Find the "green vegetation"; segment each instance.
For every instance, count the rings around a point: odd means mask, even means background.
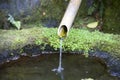
[[[104,25],[103,23],[104,28],[103,26],[103,31],[106,32],[118,34],[120,33],[119,30],[120,32],[120,26],[119,28],[120,24],[120,16],[119,18],[120,14],[120,6],[119,8],[120,1],[118,0],[114,1],[112,0],[106,1],[104,0],[105,5],[103,6],[105,6],[105,10],[103,20],[104,18]]]
[[[85,51],[83,52],[87,55],[89,54],[87,54],[89,50],[93,50],[92,51],[97,49],[108,52],[118,57],[119,56],[120,58],[120,35],[107,34],[99,32],[100,31],[95,31],[91,32],[87,30],[83,29],[71,29],[68,36],[64,39],[63,46],[64,51]],[[19,30],[0,30],[0,49],[15,49],[24,47],[24,46],[29,44],[33,45],[34,44],[38,45],[45,44],[45,45],[47,44],[53,47],[54,47],[55,50],[59,49],[59,37],[57,35],[57,29],[55,28],[43,28],[42,26],[38,25],[37,27],[34,25],[25,25],[30,27],[25,29]],[[43,48],[44,50],[44,45]]]
[[[69,35],[65,40],[64,38],[63,49],[66,51],[79,51],[83,50],[87,56],[87,54],[89,50],[94,50],[99,49],[103,51],[110,52],[108,53],[113,53],[115,55],[119,55],[120,57],[120,49],[119,45],[120,47],[119,41],[120,43],[119,39],[120,37],[119,35],[107,34],[102,33],[98,31],[91,32],[87,30],[81,29],[82,30],[78,29],[71,29]],[[47,43],[48,43],[56,49],[60,48],[59,47],[59,40],[57,36],[56,37],[57,31],[56,29],[50,29],[52,30],[45,28],[47,29],[43,29],[46,31],[45,37],[48,38]]]
[[[80,28],[84,26],[90,22],[88,22],[86,21],[95,22],[97,18],[97,21],[98,19],[101,25],[100,26],[102,30],[102,31],[111,33],[115,33],[119,34],[120,28],[119,30],[120,22],[119,24],[120,16],[119,18],[120,14],[120,6],[119,8],[120,1],[118,0],[115,1],[113,0],[108,1],[104,0],[91,0],[94,2],[90,3],[86,2],[89,0],[82,0],[82,2],[79,10],[77,14],[76,18],[74,22],[75,27],[80,27]],[[23,24],[26,23],[36,23],[34,22],[42,23],[42,20],[49,19],[58,20],[56,21],[60,22],[63,16],[68,4],[70,0],[41,0],[40,6],[32,10],[31,11],[32,15],[27,15],[26,17],[22,17],[25,15],[23,13],[23,16],[16,18],[15,16],[15,19],[20,20]],[[92,18],[88,18],[88,15],[91,15]],[[2,20],[3,18],[0,17]],[[89,20],[92,19],[91,21]],[[102,21],[101,19],[102,17]]]
[[[63,16],[66,9],[67,5],[69,1],[70,0],[65,1],[67,0],[48,0],[50,1],[46,0],[40,0],[40,6],[35,9],[34,9],[30,12],[32,12],[32,15],[29,16],[29,14],[27,17],[23,18],[24,17],[20,18],[23,22],[31,23],[36,22],[40,22],[41,20],[48,19],[55,19],[59,21],[60,21]]]
[[[14,17],[10,14],[8,14],[9,18],[8,16],[8,21],[10,21],[10,23],[14,25],[19,31],[21,27],[21,22],[19,21],[14,20]]]

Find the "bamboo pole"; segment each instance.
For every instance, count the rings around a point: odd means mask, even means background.
[[[65,13],[60,24],[58,28],[58,36],[61,37],[66,37],[67,36],[70,29],[74,20],[80,5],[82,0],[71,0],[69,3]]]

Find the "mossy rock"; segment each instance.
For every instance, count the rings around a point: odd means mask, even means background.
[[[120,35],[117,35],[104,33],[97,31],[92,31],[92,32],[85,29],[71,29],[68,36],[64,39],[63,44],[63,50],[66,51],[85,51],[83,52],[88,53],[90,51],[94,51],[98,49],[102,51],[108,52],[109,53],[113,55],[113,56],[120,57]],[[60,43],[59,42],[59,37],[57,35],[57,29],[55,28],[43,28],[43,27],[39,25],[40,26],[32,25],[26,25],[31,27],[25,29],[19,30],[0,30],[0,49],[2,50],[11,49],[18,49],[23,47],[29,44],[33,44],[40,45],[42,44],[49,45],[55,49],[56,50],[60,49],[59,48]]]

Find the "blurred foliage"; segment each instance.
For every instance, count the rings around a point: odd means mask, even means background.
[[[102,24],[102,31],[106,32],[115,33],[119,33],[120,29],[119,27],[120,25],[120,21],[119,23],[120,17],[119,18],[120,14],[120,6],[119,8],[120,1],[118,0],[114,1],[114,0],[105,1],[107,0],[82,0],[82,2],[80,6],[80,8],[76,17],[73,25],[76,27],[80,27],[80,28],[85,26],[87,22],[88,25],[88,22],[87,21],[91,22],[89,20],[85,21],[87,20],[84,21],[84,19],[88,17],[88,15],[95,15],[90,17],[93,19],[94,17],[94,21],[96,21],[97,15],[100,19],[101,17],[104,24],[103,26]],[[42,23],[42,20],[47,19],[54,19],[58,21],[56,22],[60,22],[63,16],[68,4],[70,0],[40,0],[40,6],[38,6],[35,8],[31,10],[31,13],[33,14],[25,16],[26,15],[21,12],[20,18],[19,16],[18,16],[14,18],[20,21],[24,24],[31,23],[29,24],[34,23]],[[2,18],[3,17],[0,17],[0,21]],[[87,2],[87,1],[91,1],[92,2]],[[1,21],[0,24],[1,26]],[[95,13],[97,14],[94,14]]]
[[[106,4],[104,5],[105,7],[104,17],[103,18],[104,22],[103,27],[104,25],[103,30],[104,32],[115,33],[116,34],[120,34],[120,6],[119,8],[120,4],[120,1],[119,0],[113,1],[115,0],[110,0],[108,1],[104,0],[103,2]]]
[[[37,22],[41,22],[41,20],[45,19],[54,18],[52,19],[57,19],[59,22],[62,17],[64,13],[66,8],[69,1],[70,0],[40,0],[40,6],[32,10],[32,14],[34,15],[28,15],[27,17],[23,18],[23,22],[32,23]]]
[[[9,18],[8,16],[8,22],[9,20],[11,24],[13,24],[19,31],[21,28],[21,22],[19,21],[14,20],[14,17],[12,15],[8,14]]]
[[[92,14],[96,15],[94,14],[99,14],[99,17],[102,18],[103,16],[104,11],[104,7],[105,3],[104,5],[103,0],[90,0],[93,1],[89,7],[88,8],[88,15],[94,15]]]
[[[88,11],[88,15],[92,15],[96,8],[96,4],[93,4],[93,5],[89,7]]]
[[[6,16],[4,13],[5,12],[0,11],[0,28],[2,28],[4,19]]]
[[[87,26],[89,25],[87,24],[90,24],[94,22],[97,22],[95,18],[91,17],[86,17],[84,18],[79,18],[79,20],[75,23],[73,25],[74,29],[75,28],[83,29],[81,28],[85,29],[85,28],[89,30],[91,28]],[[94,27],[93,30],[99,30],[97,27],[97,25],[95,29]]]

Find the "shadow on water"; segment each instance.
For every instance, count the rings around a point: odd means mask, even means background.
[[[118,77],[113,77],[107,72],[107,68],[103,62],[98,59],[97,59],[93,57],[85,58],[84,56],[76,54],[71,54],[67,53],[69,54],[63,54],[62,64],[64,68],[64,72],[63,70],[62,73],[57,75],[52,71],[50,70],[54,68],[58,65],[58,62],[59,54],[54,54],[42,55],[34,57],[22,56],[17,60],[12,61],[5,63],[4,64],[0,66],[0,80],[79,80],[87,78],[91,78],[95,80],[120,80],[116,78]]]

